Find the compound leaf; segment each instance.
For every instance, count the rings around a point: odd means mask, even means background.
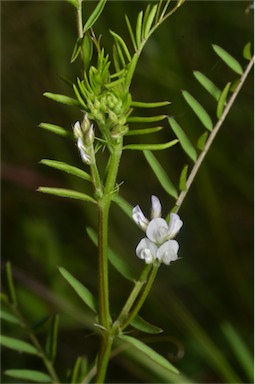
[[[17,369],[9,369],[4,372],[7,376],[23,380],[27,380],[32,382],[35,383],[52,383],[52,378],[48,375],[42,372],[33,370]]]
[[[220,93],[220,89],[208,78],[202,73],[198,71],[194,71],[193,73],[195,77],[204,88],[205,88],[217,101],[219,97],[221,92]]]
[[[91,179],[91,175],[90,175],[84,171],[74,166],[72,166],[64,162],[53,160],[46,159],[42,159],[39,163],[50,167],[56,169],[63,171],[83,179],[86,180],[90,181]]]
[[[35,355],[38,355],[38,352],[36,348],[32,345],[24,341],[18,339],[0,335],[0,344],[6,347],[17,351]]]
[[[61,188],[45,187],[39,187],[37,190],[37,191],[61,197],[74,199],[91,202],[96,203],[96,200],[94,199],[90,196],[80,192],[68,189]]]
[[[186,101],[197,116],[205,127],[206,128],[210,131],[212,130],[213,126],[212,120],[208,114],[198,101],[190,94],[186,91],[182,91],[183,96]]]
[[[197,157],[197,154],[195,149],[191,143],[187,136],[179,125],[174,118],[170,117],[168,120],[171,127],[178,139],[183,149],[190,158],[195,162]]]
[[[224,49],[217,45],[213,44],[212,46],[217,55],[235,72],[240,75],[242,75],[243,74],[243,70],[239,62],[232,56],[226,51]]]

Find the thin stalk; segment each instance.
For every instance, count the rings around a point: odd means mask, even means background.
[[[233,93],[226,106],[221,117],[213,129],[207,140],[206,144],[203,151],[201,152],[190,173],[186,183],[186,190],[182,191],[179,196],[177,200],[175,205],[174,212],[178,212],[187,194],[202,163],[212,144],[218,132],[222,125],[232,106],[249,73],[253,66],[254,62],[254,56],[250,61],[243,74],[240,79],[240,81],[234,93]]]
[[[82,4],[83,0],[79,0],[79,5],[77,9],[77,25],[78,37],[81,38],[83,37],[83,25],[82,8]]]
[[[140,296],[137,301],[134,305],[131,311],[128,316],[124,322],[121,326],[121,329],[124,330],[130,323],[135,317],[138,313],[143,305],[150,291],[158,271],[160,264],[159,262],[157,265],[153,265],[150,275],[148,279],[145,284],[144,288]]]
[[[39,356],[42,360],[47,370],[53,381],[53,384],[57,384],[61,382],[60,381],[51,361],[50,361],[45,353],[45,352],[37,338],[33,332],[27,324],[23,316],[20,312],[17,306],[18,305],[12,305],[10,306],[14,314],[16,315],[20,322],[20,324],[25,330],[28,336],[37,350]]]
[[[113,338],[111,335],[107,335],[107,337],[103,337],[100,348],[98,359],[97,369],[97,373],[95,383],[102,383],[104,382],[110,357],[113,340]]]

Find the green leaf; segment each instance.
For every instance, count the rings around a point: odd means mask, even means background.
[[[70,139],[74,140],[74,136],[72,132],[70,132],[63,128],[59,126],[53,124],[47,123],[41,123],[37,126],[44,129],[45,129],[61,136],[66,137]]]
[[[75,45],[71,56],[70,63],[72,63],[76,60],[79,55],[79,54],[81,51],[81,47],[83,40],[83,38],[78,38],[75,43]]]
[[[134,136],[139,135],[150,134],[158,132],[162,130],[164,128],[160,126],[159,126],[157,127],[156,127],[144,129],[130,130],[125,133],[125,136]]]
[[[74,83],[73,85],[73,89],[75,93],[77,99],[82,107],[83,107],[86,111],[87,107],[84,101],[81,96],[77,87]]]
[[[91,175],[90,175],[84,171],[74,166],[72,166],[64,162],[46,159],[42,159],[39,163],[50,167],[56,169],[63,171],[78,177],[85,180],[91,181]]]
[[[176,139],[169,142],[160,144],[130,144],[123,147],[123,149],[138,150],[149,150],[153,151],[158,150],[163,150],[171,147],[178,143],[178,139],[177,141]]]
[[[83,105],[82,105],[75,99],[65,95],[49,93],[50,92],[45,92],[43,95],[48,98],[60,103],[71,106],[74,106],[79,108],[83,108]]]
[[[249,42],[244,46],[243,53],[243,57],[248,60],[250,61],[252,57],[251,50],[251,42]]]
[[[6,274],[8,287],[10,295],[11,300],[14,305],[18,304],[17,303],[17,299],[15,287],[13,280],[12,269],[11,262],[8,261],[6,264]]]
[[[37,190],[37,191],[61,197],[74,199],[91,202],[96,203],[97,203],[96,200],[91,197],[90,196],[80,192],[72,190],[62,188],[44,187],[39,187]]]
[[[149,116],[144,117],[138,116],[131,116],[127,118],[127,121],[130,122],[142,123],[155,122],[163,120],[168,116],[166,115],[160,115],[158,116]]]
[[[178,374],[179,374],[179,372],[169,361],[159,354],[142,342],[130,336],[124,335],[119,336],[119,338],[123,341],[131,345],[135,348],[143,352],[146,356],[157,364],[173,373]]]
[[[105,6],[107,0],[100,0],[94,10],[91,14],[84,26],[83,33],[84,33],[92,27],[100,16]]]
[[[90,35],[86,34],[85,35],[83,38],[82,44],[82,48],[84,66],[85,70],[87,70],[91,61],[93,54],[93,43],[91,38]]]
[[[221,93],[218,87],[209,79],[202,73],[198,71],[194,71],[193,73],[195,77],[204,88],[205,88],[217,101]]]
[[[183,169],[182,170],[179,181],[179,188],[181,191],[185,191],[187,189],[186,184],[187,179],[188,165],[185,165]]]
[[[135,282],[135,277],[132,272],[127,263],[121,258],[109,247],[108,248],[108,257],[110,262],[117,271],[124,277],[128,280],[133,282],[134,280]],[[98,242],[98,238],[97,234],[92,228],[88,227],[86,229],[88,235],[94,244],[97,246]]]
[[[168,120],[171,127],[178,139],[183,149],[190,158],[195,162],[197,158],[197,154],[195,149],[182,129],[179,125],[174,118],[170,117]]]
[[[84,357],[79,356],[76,361],[73,368],[71,378],[71,383],[74,384],[80,383],[82,381],[82,377],[87,373],[88,369],[88,362],[86,358]]]
[[[186,101],[197,116],[205,127],[210,131],[212,130],[213,126],[212,120],[208,114],[198,101],[190,94],[186,91],[182,91],[183,96]]]
[[[153,6],[147,17],[144,18],[143,29],[143,35],[145,39],[147,37],[149,33],[154,19],[157,11],[158,4],[157,4]]]
[[[126,56],[129,62],[130,60],[131,62],[131,56],[130,54],[127,46],[123,39],[118,34],[111,30],[110,31],[111,34],[114,38],[117,46],[119,43],[119,45],[122,49]]]
[[[145,151],[143,152],[145,157],[152,169],[159,182],[166,192],[171,196],[175,198],[179,197],[175,188],[170,180],[168,176],[158,161],[153,154],[149,151]]]
[[[240,75],[242,75],[243,74],[243,70],[239,62],[232,56],[226,51],[224,49],[217,45],[213,44],[212,46],[217,55],[235,72]]]
[[[55,360],[57,349],[57,339],[58,335],[59,319],[59,315],[57,314],[53,316],[52,317],[50,321],[50,325],[47,337],[45,350],[48,357],[51,362],[52,362]]]
[[[79,7],[79,1],[77,0],[65,0],[68,2],[72,5],[78,9]]]
[[[59,267],[59,270],[62,275],[72,287],[75,291],[80,297],[83,301],[92,311],[97,312],[97,308],[96,301],[94,297],[90,291],[80,282],[74,277],[65,269],[63,267]]]
[[[36,383],[52,383],[52,378],[48,375],[42,372],[33,370],[17,369],[9,369],[4,372],[4,374],[10,377],[19,379],[23,380],[27,380]]]
[[[132,28],[131,24],[127,15],[125,15],[125,18],[127,26],[130,36],[134,49],[137,50],[137,45],[136,43],[134,34]]]
[[[197,148],[201,150],[202,151],[203,151],[209,134],[206,130],[199,138],[197,142]]]
[[[151,334],[158,334],[163,332],[164,331],[160,328],[156,326],[151,324],[138,315],[129,323],[135,328],[143,332]]]
[[[229,82],[225,87],[222,92],[218,101],[217,108],[217,113],[216,113],[219,120],[222,115],[225,105],[226,99],[228,95],[231,84],[231,82]]]
[[[141,44],[142,32],[142,23],[143,15],[143,11],[140,11],[137,18],[136,29],[136,42],[138,50]]]
[[[118,194],[114,194],[113,199],[113,200],[126,214],[132,221],[132,211],[133,207],[122,197]]]
[[[132,107],[147,108],[155,108],[165,106],[170,104],[172,103],[168,101],[154,102],[146,102],[136,101],[132,101],[131,104]]]
[[[18,339],[5,336],[0,335],[0,344],[6,347],[17,351],[35,355],[38,355],[38,352],[34,346],[28,343]]]
[[[0,316],[1,319],[7,321],[11,323],[18,324],[20,323],[18,318],[12,314],[5,310],[1,307]]]

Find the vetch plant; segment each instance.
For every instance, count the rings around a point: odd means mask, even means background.
[[[185,131],[174,118],[165,113],[144,116],[139,109],[167,108],[169,101],[145,102],[133,100],[132,83],[137,64],[145,45],[156,30],[183,5],[184,0],[178,0],[173,6],[170,0],[157,2],[149,5],[137,15],[135,26],[132,26],[127,15],[125,19],[129,35],[129,42],[125,42],[115,31],[109,30],[114,42],[112,55],[108,54],[102,46],[102,38],[96,36],[94,29],[106,5],[107,0],[99,0],[90,16],[83,22],[83,0],[67,0],[76,9],[78,36],[72,56],[71,62],[81,59],[81,74],[71,86],[72,97],[48,92],[44,94],[49,99],[78,109],[77,120],[72,127],[65,128],[49,123],[41,123],[40,127],[71,140],[71,145],[76,145],[81,162],[81,169],[59,160],[43,159],[40,163],[52,168],[69,173],[85,182],[84,191],[51,187],[39,187],[37,191],[65,198],[77,199],[93,205],[97,212],[97,230],[88,227],[87,231],[91,239],[97,245],[98,265],[98,297],[87,289],[71,272],[60,266],[58,271],[79,296],[93,314],[95,320],[91,326],[98,335],[100,342],[99,349],[94,362],[84,369],[84,358],[79,355],[72,370],[57,373],[55,366],[59,319],[58,315],[52,316],[48,323],[48,339],[45,348],[25,319],[17,299],[10,264],[6,267],[9,295],[3,295],[3,301],[9,311],[5,316],[7,321],[21,325],[31,342],[24,342],[16,338],[2,337],[1,342],[3,346],[37,356],[44,363],[44,371],[26,369],[12,369],[5,371],[6,375],[14,378],[39,382],[104,383],[107,377],[108,364],[112,356],[128,346],[132,347],[158,366],[163,368],[169,373],[169,380],[177,383],[179,371],[168,359],[134,336],[133,330],[137,329],[150,333],[160,333],[161,329],[140,318],[139,312],[148,296],[160,267],[169,266],[179,258],[179,244],[175,238],[182,227],[183,222],[178,213],[200,167],[227,115],[242,87],[254,63],[254,59],[251,55],[249,42],[244,49],[244,56],[248,61],[244,69],[234,57],[217,45],[213,45],[214,52],[238,77],[237,81],[227,83],[221,90],[203,73],[197,71],[193,74],[203,88],[214,98],[216,105],[216,117],[214,121],[198,100],[186,90],[182,90],[184,100],[201,122],[202,129],[195,148]],[[138,204],[133,208],[121,195],[121,187],[118,183],[118,174],[123,152],[141,151],[162,188],[173,201],[165,220],[162,216],[162,208],[159,198],[152,194],[151,200],[152,205],[150,219],[146,218]],[[115,256],[109,244],[109,232],[110,210],[112,203],[117,204],[145,233],[139,243],[130,248],[130,255],[144,260],[139,278],[133,271],[131,279],[128,267],[119,255]],[[119,313],[113,313],[109,296],[109,262],[126,278],[132,281],[133,287],[127,299]],[[153,152],[169,149],[176,145],[180,145],[188,159],[185,163],[179,178],[179,187],[175,186]],[[154,134],[162,130],[163,126],[154,125],[163,121],[167,123],[175,137],[163,143],[153,142]],[[145,135],[151,137],[151,142],[137,142],[135,138]],[[133,128],[133,124],[145,124],[143,129]],[[103,151],[107,158],[106,164],[99,156]],[[92,194],[86,187],[86,183],[91,183],[93,190]],[[126,142],[127,137],[134,139],[134,143]],[[147,198],[151,195],[149,190]]]

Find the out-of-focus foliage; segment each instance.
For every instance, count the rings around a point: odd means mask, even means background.
[[[77,148],[70,141],[36,127],[42,121],[49,121],[71,131],[71,125],[81,117],[74,110],[48,100],[41,95],[46,91],[66,94],[67,87],[63,79],[80,77],[78,62],[69,64],[76,39],[75,13],[71,5],[64,2],[2,2],[2,261],[11,260],[19,299],[23,304],[25,314],[32,324],[48,314],[60,313],[59,346],[55,364],[60,367],[74,365],[77,356],[86,353],[90,362],[97,348],[97,341],[91,333],[85,307],[66,284],[56,266],[62,266],[69,270],[93,292],[97,289],[96,273],[97,267],[95,248],[86,231],[86,226],[95,227],[96,213],[94,206],[34,192],[40,184],[82,190],[83,180],[37,164],[41,158],[57,159],[81,167]],[[253,88],[250,76],[216,140],[180,212],[185,224],[179,238],[181,260],[168,268],[162,266],[151,294],[140,314],[165,330],[165,343],[157,343],[155,336],[148,338],[148,342],[172,362],[192,382],[247,382],[252,380],[250,372],[232,345],[241,339],[242,350],[252,351],[253,317],[253,217],[252,213],[253,195]],[[196,99],[203,100],[203,105],[215,121],[215,100],[199,86],[191,72],[197,70],[208,76],[221,90],[227,81],[234,81],[233,72],[216,56],[210,44],[222,46],[244,66],[246,62],[241,55],[244,45],[253,37],[253,15],[250,2],[242,1],[228,2],[188,1],[177,13],[156,32],[143,53],[132,87],[134,99],[144,101],[171,100],[172,104],[166,107],[167,114],[176,117],[181,126],[189,127],[188,138],[196,140],[200,122],[183,99],[180,89],[189,90]],[[149,194],[159,195],[164,207],[171,208],[174,202],[161,187],[141,152],[125,151],[118,181],[125,180],[120,193],[133,205],[140,203],[144,210],[149,209]],[[130,262],[130,269],[138,275],[142,265],[133,252],[141,233],[116,205],[111,211],[110,244],[114,251]],[[121,377],[127,382],[170,382],[164,373],[149,369],[137,352],[130,354],[126,352],[114,358],[110,365],[108,381],[112,383]],[[124,20],[125,12],[132,22],[140,9],[144,8],[144,2],[110,1],[95,28],[97,35],[102,34],[103,45],[110,50],[114,39],[108,32],[109,28],[124,36],[129,36]],[[168,152],[160,153],[158,157],[176,185],[183,165],[183,152],[177,147]],[[113,312],[118,312],[131,286],[110,268],[110,288]],[[17,354],[12,358],[13,351],[4,350],[2,364],[4,369],[8,360],[8,368],[31,367],[39,369],[31,356]],[[14,339],[23,333],[3,321],[3,327]],[[155,134],[155,143],[169,138],[163,131]],[[93,9],[93,2],[86,2],[85,12]],[[231,324],[233,332],[227,332],[227,324]],[[39,337],[46,337],[42,328]]]

